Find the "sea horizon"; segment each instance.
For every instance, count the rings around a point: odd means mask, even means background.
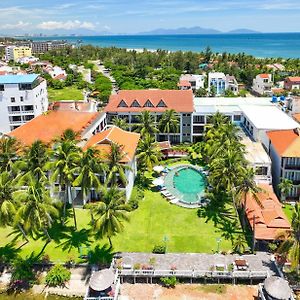
[[[300,33],[297,32],[293,33],[241,33],[199,34],[186,34],[154,35],[123,35],[73,36],[62,36],[30,37],[33,41],[44,40],[65,40],[72,44],[79,45],[78,41],[84,45],[90,45],[102,47],[116,47],[130,49],[143,49],[154,50],[161,49],[171,51],[188,51],[199,52],[203,51],[206,47],[210,47],[215,52],[224,52],[236,54],[241,52],[258,57],[271,57],[294,58],[300,58]]]

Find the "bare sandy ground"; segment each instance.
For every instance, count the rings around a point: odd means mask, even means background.
[[[223,293],[211,292],[212,289],[208,288],[209,290],[206,289],[207,286],[195,284],[191,285],[190,284],[178,285],[173,289],[168,289],[163,287],[159,285],[141,284],[123,284],[121,288],[121,295],[126,297],[123,299],[134,300],[197,300],[242,300],[253,300],[257,299],[257,286],[237,285],[226,285],[224,289],[221,289]]]

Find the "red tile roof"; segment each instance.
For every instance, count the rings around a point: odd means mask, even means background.
[[[269,138],[278,155],[282,157],[300,157],[300,142],[299,129],[296,129],[292,130],[280,130],[270,131],[266,133]]]
[[[77,112],[67,111],[52,111],[42,115],[38,116],[25,124],[9,133],[9,135],[14,137],[19,140],[22,144],[27,145],[31,145],[35,140],[40,140],[46,143],[50,143],[54,139],[60,137],[66,129],[72,129],[76,132],[82,133],[96,118],[100,113]]]
[[[263,190],[257,194],[257,196],[261,204],[260,206],[251,194],[247,195],[246,205],[245,209],[247,218],[252,229],[255,222],[255,238],[259,240],[274,240],[278,232],[282,230],[290,230],[290,224],[282,209],[282,206],[274,192],[272,186],[265,184],[260,184],[259,187]]]
[[[173,109],[178,112],[193,112],[193,94],[191,90],[121,90],[115,95],[111,96],[108,104],[105,108],[105,112],[140,112],[146,110],[153,112],[163,112],[169,109]],[[137,101],[140,107],[136,107],[132,106],[132,105],[135,100]],[[152,107],[146,107],[145,103],[152,104]],[[165,104],[165,107],[161,105],[159,104]]]
[[[182,87],[191,87],[191,83],[187,80],[181,80],[177,85],[177,86]]]
[[[110,147],[111,143],[115,143],[123,146],[123,152],[125,155],[123,161],[126,163],[132,161],[134,158],[138,143],[139,142],[140,134],[132,132],[124,131],[118,127],[114,126],[110,128],[93,136],[89,139],[87,143],[84,147],[84,149],[91,147],[95,147],[99,150],[102,155],[104,155],[110,151]]]
[[[261,78],[268,79],[270,75],[268,74],[259,74],[260,79]]]
[[[73,101],[69,100],[71,101],[61,101],[53,102],[49,105],[49,109],[51,110],[58,111],[56,110],[63,111],[74,111],[87,112],[91,112],[94,104],[93,102]]]
[[[296,82],[299,83],[300,81],[300,77],[289,77],[286,79],[292,82]]]

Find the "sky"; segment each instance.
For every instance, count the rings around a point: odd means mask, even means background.
[[[13,34],[36,33],[50,34],[57,33],[100,33],[104,32],[132,34],[143,31],[148,31],[159,28],[172,28],[197,26],[227,31],[239,28],[246,28],[263,32],[291,32],[300,31],[300,0],[167,0],[47,0],[0,0],[0,34]]]

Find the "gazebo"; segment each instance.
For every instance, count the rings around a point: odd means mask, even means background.
[[[292,293],[292,291],[287,281],[283,279],[280,277],[275,276],[271,276],[267,278],[266,278],[263,285],[262,289],[264,298],[262,296],[261,299],[272,300],[290,300],[294,299]]]
[[[89,297],[97,297],[106,296],[112,291],[112,287],[114,282],[115,275],[113,271],[110,269],[103,269],[103,270],[93,273],[90,279],[89,286]]]

